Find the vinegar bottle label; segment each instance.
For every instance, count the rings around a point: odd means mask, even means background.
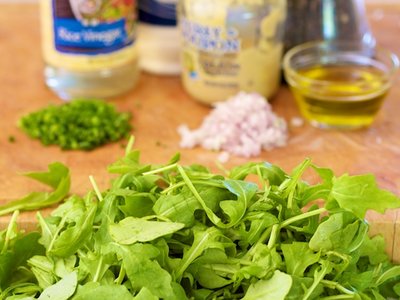
[[[93,71],[100,69],[117,67],[137,59],[137,54],[135,42],[136,36],[136,23],[137,17],[135,0],[41,0],[42,32],[42,38],[44,57],[47,64],[72,70],[83,71]]]

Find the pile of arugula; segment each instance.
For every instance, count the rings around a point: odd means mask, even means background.
[[[372,175],[334,177],[332,170],[316,167],[308,159],[288,174],[278,167],[267,163],[250,163],[234,168],[225,176],[210,173],[206,168],[196,165],[185,167],[178,164],[179,156],[175,156],[167,165],[159,166],[139,163],[139,151],[130,151],[131,143],[124,157],[109,167],[109,172],[118,174],[107,191],[100,192],[92,178],[94,189],[82,198],[76,195],[71,196],[45,219],[38,211],[37,216],[41,231],[24,234],[18,231],[16,224],[18,210],[16,210],[7,229],[0,233],[0,299],[36,299],[73,300],[96,299],[142,300],[163,299],[173,300],[194,299],[242,299],[246,300],[275,299],[398,299],[400,295],[400,266],[392,265],[384,251],[384,240],[380,237],[368,238],[368,225],[364,219],[366,211],[370,209],[382,212],[387,208],[400,207],[400,199],[389,192],[379,189]],[[44,174],[31,176],[53,186],[57,190],[65,190],[65,175],[50,181],[52,173],[67,173],[57,164]],[[311,167],[321,178],[321,182],[311,185],[302,180],[302,174]],[[257,184],[247,179],[249,175],[258,180]],[[31,201],[40,202],[39,193]],[[311,204],[316,200],[322,201],[322,205]],[[64,188],[57,187],[55,183],[64,184]],[[47,200],[50,194],[42,194]],[[25,209],[22,204],[16,209]]]

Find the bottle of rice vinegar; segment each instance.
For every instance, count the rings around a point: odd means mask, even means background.
[[[77,98],[105,98],[114,96],[127,91],[135,85],[139,74],[136,40],[137,13],[135,0],[40,0],[41,8],[42,42],[43,57],[45,65],[44,74],[46,84],[62,98],[67,100]]]

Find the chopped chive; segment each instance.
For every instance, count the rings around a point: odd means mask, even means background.
[[[75,100],[58,106],[52,105],[45,108],[22,117],[19,121],[19,125],[21,129],[33,138],[39,139],[45,145],[58,145],[64,150],[91,150],[104,144],[117,141],[129,135],[132,129],[130,123],[131,113],[121,113],[117,112],[114,105],[100,100]]]

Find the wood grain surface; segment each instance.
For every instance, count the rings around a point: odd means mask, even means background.
[[[72,173],[72,192],[82,194],[90,189],[88,175],[93,175],[101,188],[107,188],[110,178],[105,167],[123,155],[122,143],[111,144],[90,152],[72,151],[62,151],[55,147],[45,147],[35,140],[30,139],[17,128],[17,121],[23,115],[41,108],[51,103],[60,104],[61,100],[45,87],[42,74],[43,66],[40,49],[39,11],[36,4],[13,4],[0,5],[0,204],[31,192],[43,190],[43,186],[19,175],[27,171],[46,170],[49,162],[60,161],[68,165]],[[357,174],[374,173],[380,186],[400,195],[400,77],[398,73],[394,86],[391,90],[375,123],[368,129],[353,131],[322,130],[314,128],[307,124],[301,127],[290,127],[290,139],[286,147],[263,153],[251,161],[265,160],[278,165],[289,171],[306,157],[310,157],[316,164],[333,169],[338,176],[344,173]],[[179,78],[142,74],[136,88],[129,93],[111,100],[120,110],[132,112],[136,147],[142,151],[142,158],[144,162],[164,163],[176,152],[181,152],[182,164],[201,163],[216,171],[215,162],[219,154],[200,149],[186,150],[179,149],[179,137],[176,128],[184,122],[192,128],[198,127],[210,108],[193,101],[183,90]],[[372,4],[368,6],[368,15],[372,29],[379,44],[400,54],[400,4]],[[383,215],[368,213],[372,234],[382,233],[387,241],[387,252],[400,263],[400,210],[392,210]],[[276,97],[271,100],[274,110],[288,121],[300,115],[292,95],[283,84]],[[19,221],[22,228],[35,229],[35,212],[21,213]],[[229,168],[248,160],[233,157],[225,167]],[[9,217],[0,217],[0,228],[5,227]],[[15,143],[9,143],[9,136],[15,136]],[[313,181],[314,177],[310,174],[306,180]],[[43,214],[48,214],[52,209],[46,209]]]

